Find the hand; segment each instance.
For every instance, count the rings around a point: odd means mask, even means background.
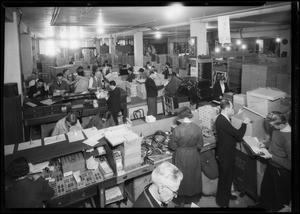
[[[272,158],[272,154],[270,154],[268,150],[265,149],[260,156],[263,158],[268,159]]]
[[[248,124],[252,121],[247,117],[243,120],[243,123]]]
[[[223,97],[220,95],[219,98],[221,101]]]
[[[265,148],[266,147],[263,141],[261,141],[260,143],[259,141],[258,147],[261,148]]]
[[[36,181],[41,175],[42,177],[42,173],[40,173],[32,175],[33,180]]]

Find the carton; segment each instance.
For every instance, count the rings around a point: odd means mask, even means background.
[[[231,124],[237,129],[239,129],[245,117],[248,117],[252,122],[248,124],[247,123],[247,127],[246,132],[244,136],[248,136],[257,137],[259,140],[264,138],[266,134],[265,126],[265,122],[264,118],[257,114],[246,109],[244,109],[241,113],[234,115],[231,118]]]

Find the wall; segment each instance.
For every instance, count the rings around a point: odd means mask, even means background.
[[[31,35],[29,34],[22,34],[20,35],[21,53],[21,58],[22,72],[24,76],[25,80],[31,74],[33,66],[33,59],[32,48],[32,44]]]
[[[18,30],[17,25],[17,16],[16,12],[13,12],[13,22],[5,22],[5,38],[4,45],[5,43],[4,60],[4,83],[8,83],[15,82],[18,84],[18,90],[19,94],[23,94],[22,90],[21,73],[20,55],[19,38]]]

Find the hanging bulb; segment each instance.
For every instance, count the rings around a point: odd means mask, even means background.
[[[215,50],[216,53],[219,53],[221,51],[220,47],[216,47]]]
[[[241,48],[244,49],[246,49],[248,47],[244,44],[242,44]]]
[[[227,51],[230,51],[231,49],[232,48],[228,45],[226,48]]]
[[[279,43],[281,42],[281,38],[279,36],[276,38],[276,42]]]
[[[237,41],[236,39],[236,44],[239,45],[243,44],[242,43],[242,42],[239,38]]]

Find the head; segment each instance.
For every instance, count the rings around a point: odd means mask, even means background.
[[[105,122],[106,120],[110,119],[111,115],[110,111],[106,110],[100,114],[101,120]]]
[[[131,67],[128,68],[128,72],[129,74],[133,73],[133,68]]]
[[[8,167],[6,171],[7,171],[8,176],[9,176],[13,179],[17,179],[21,177],[26,176],[29,172],[29,167],[28,162],[25,157],[20,157],[18,158],[13,160]]]
[[[141,67],[139,70],[140,73],[143,73],[144,71],[143,67],[142,69]]]
[[[156,72],[154,71],[150,71],[149,74],[149,78],[150,76],[153,80],[155,78],[156,74]]]
[[[38,72],[34,71],[30,74],[35,78],[37,77],[37,73]]]
[[[37,82],[37,87],[40,88],[42,87],[44,83],[43,79],[39,79]]]
[[[170,63],[168,62],[167,61],[165,65],[168,69],[170,67]]]
[[[112,91],[116,86],[116,82],[113,80],[109,82],[109,87]]]
[[[67,76],[71,73],[70,72],[68,69],[64,69],[63,71],[63,75],[66,76]]]
[[[175,197],[177,197],[177,192],[179,188],[182,178],[183,180],[183,175],[181,171],[174,165],[169,162],[163,162],[163,163],[159,165],[156,169],[154,169],[151,175],[152,180],[156,188],[157,199],[164,203],[168,203]]]
[[[108,66],[109,62],[108,64],[108,60],[105,60],[104,63],[105,66]]]
[[[66,118],[65,122],[68,127],[74,126],[77,122],[77,114],[74,112],[73,112],[69,114]]]
[[[77,70],[76,68],[78,74],[78,72],[83,72],[83,67],[82,66],[78,66]]]
[[[225,75],[220,75],[219,80],[220,83],[225,83],[226,82],[226,78]]]
[[[181,107],[180,112],[179,110],[178,117],[181,119],[186,118],[190,118],[189,119],[193,117],[193,116],[192,112],[190,108],[186,106],[182,106],[184,107]]]
[[[145,69],[151,69],[151,63],[149,62],[147,62],[145,67],[147,68]]]
[[[269,113],[268,114],[266,117],[266,121],[269,123],[271,127],[275,129],[280,130],[286,127],[287,123],[287,121],[285,117],[281,112],[277,111],[273,111]]]
[[[98,65],[94,64],[92,67],[92,72],[95,73],[97,71]]]
[[[62,80],[63,74],[62,73],[58,73],[56,76],[56,80],[59,82],[63,81]]]
[[[229,117],[232,117],[230,116],[234,115],[233,105],[232,105],[231,101],[228,100],[228,99],[224,99],[220,101],[220,104],[221,112]]]
[[[99,78],[101,76],[101,72],[100,69],[96,69],[98,70],[95,72],[95,77]]]

